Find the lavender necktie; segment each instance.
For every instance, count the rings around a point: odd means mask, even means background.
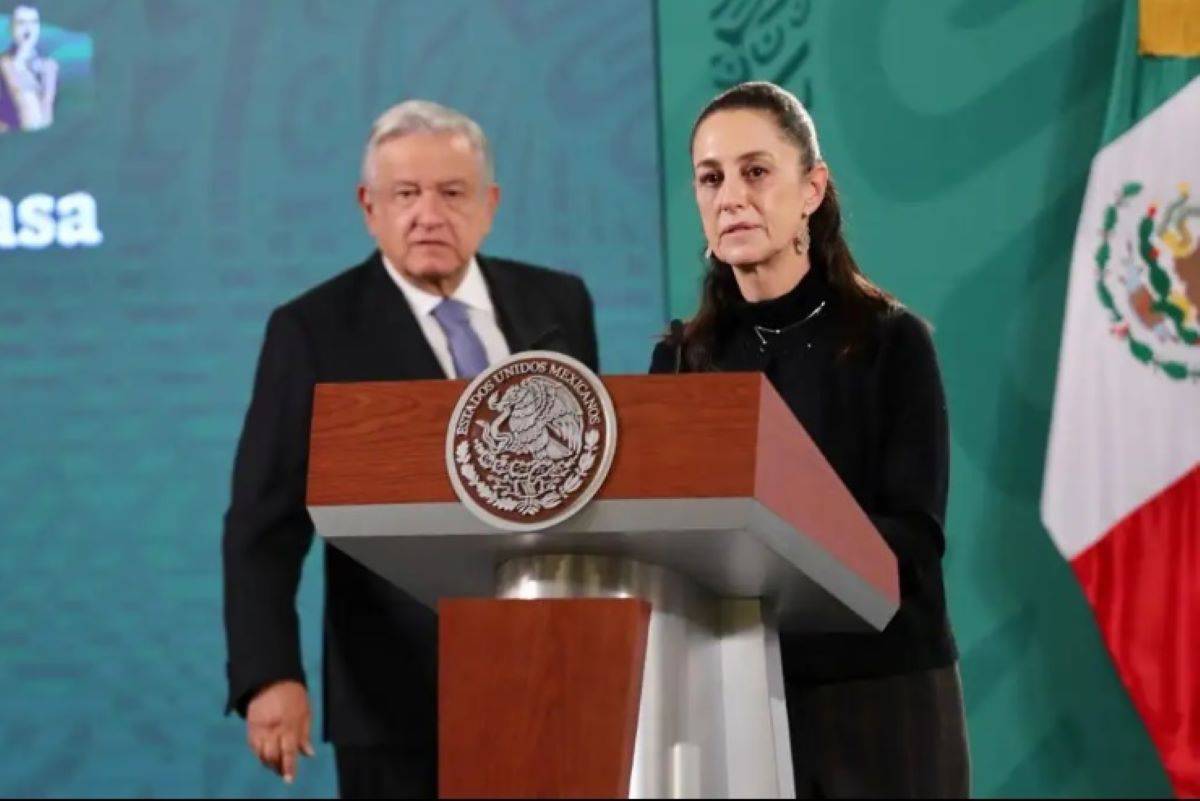
[[[488,359],[482,342],[470,324],[467,306],[461,302],[447,297],[433,309],[432,314],[443,330],[448,340],[454,369],[457,378],[472,378],[487,367]]]

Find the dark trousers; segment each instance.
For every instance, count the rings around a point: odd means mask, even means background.
[[[956,665],[949,667],[868,680],[820,685],[787,685],[786,691],[797,798],[903,797],[908,798],[968,797],[970,789],[969,760],[961,685]]]
[[[437,760],[435,754],[388,747],[357,747],[335,746],[335,759],[337,771],[339,796],[344,799],[437,798]]]

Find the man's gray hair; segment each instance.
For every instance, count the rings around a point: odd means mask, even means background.
[[[487,139],[481,128],[476,122],[460,112],[430,101],[422,100],[409,100],[391,107],[381,114],[373,124],[364,155],[362,167],[362,182],[368,185],[372,178],[374,153],[377,149],[386,142],[415,133],[447,133],[460,134],[466,137],[483,162],[486,180],[490,183],[494,180],[494,165],[491,150]]]

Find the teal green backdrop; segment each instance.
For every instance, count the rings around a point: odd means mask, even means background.
[[[1078,592],[1037,519],[1037,501],[1071,241],[1089,160],[1099,141],[1122,0],[925,0],[907,3],[860,0],[441,0],[48,0],[37,2],[49,45],[68,63],[52,129],[0,135],[0,196],[11,202],[85,192],[96,200],[98,246],[0,249],[0,644],[0,795],[328,795],[334,788],[330,750],[323,746],[290,789],[268,776],[246,750],[239,720],[222,718],[224,650],[220,616],[219,535],[233,450],[267,313],[272,307],[362,258],[371,250],[352,198],[362,144],[372,118],[393,101],[416,95],[454,105],[481,121],[493,140],[504,198],[487,251],[571,270],[585,277],[596,299],[604,372],[641,372],[665,320],[694,308],[700,241],[689,186],[687,131],[698,108],[722,86],[747,77],[779,79],[809,101],[847,209],[852,244],[867,272],[933,322],[950,400],[954,446],[947,574],[952,615],[961,645],[977,791],[981,795],[1155,795],[1168,790],[1148,741],[1112,672]],[[300,600],[309,673],[319,677],[319,558],[311,558]]]
[[[225,655],[221,620],[219,541],[234,447],[269,309],[364,258],[372,249],[353,199],[362,149],[371,122],[387,105],[415,95],[455,106],[478,120],[493,140],[503,199],[486,251],[578,272],[588,281],[596,301],[602,363],[608,371],[641,371],[663,310],[652,8],[646,0],[607,0],[603,3],[448,0],[437,2],[290,0],[46,0],[37,3],[52,56],[51,28],[90,37],[91,83],[64,78],[53,127],[41,132],[0,134],[0,195],[16,204],[40,193],[56,198],[83,191],[95,198],[103,243],[93,248],[0,249],[0,509],[0,795],[328,795],[334,791],[331,752],[323,746],[290,789],[271,777],[247,751],[241,721],[222,718]],[[301,599],[308,675],[319,678],[320,564],[314,548]]]

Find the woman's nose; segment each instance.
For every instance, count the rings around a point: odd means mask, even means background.
[[[729,209],[737,209],[746,205],[746,189],[744,183],[736,178],[732,178],[723,182],[715,200],[719,211]]]

